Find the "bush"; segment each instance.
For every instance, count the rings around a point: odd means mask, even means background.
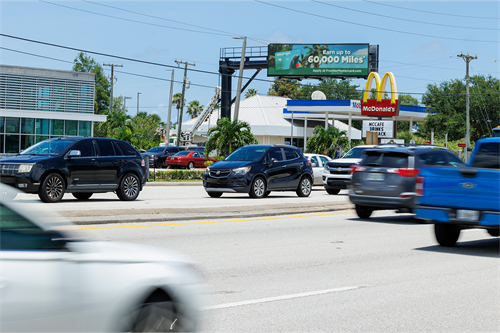
[[[152,170],[149,173],[149,177],[148,181],[154,181],[155,178],[157,182],[158,181],[170,181],[193,180],[202,180],[205,170],[170,170],[166,171],[157,171],[155,177]]]

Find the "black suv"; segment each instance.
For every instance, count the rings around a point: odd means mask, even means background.
[[[102,138],[76,137],[61,137],[42,141],[26,149],[16,156],[0,159],[0,181],[27,193],[37,193],[43,202],[57,202],[61,200],[65,192],[71,192],[76,199],[85,200],[91,197],[93,193],[98,193],[115,191],[120,200],[135,200],[138,196],[148,178],[148,168],[139,152],[128,143],[121,140]]]
[[[374,210],[397,209],[402,212],[412,212],[415,204],[415,196],[416,180],[421,168],[430,167],[458,168],[464,167],[464,163],[453,153],[444,148],[436,146],[378,146],[377,148],[365,150],[365,154],[360,164],[351,166],[352,178],[352,188],[349,194],[350,201],[355,204],[357,215],[361,218],[368,219]]]
[[[186,149],[183,147],[171,146],[167,147],[161,146],[151,148],[151,149],[146,152],[141,154],[143,157],[147,156],[149,160],[149,167],[161,168],[165,166],[165,161],[167,157],[172,156],[181,151],[183,151]]]
[[[238,193],[247,193],[253,198],[260,198],[268,196],[273,191],[295,191],[300,198],[310,196],[313,176],[311,165],[300,149],[291,146],[269,145],[248,145],[238,149],[221,161],[216,162],[207,168],[203,180],[203,184],[209,196],[214,197],[220,197],[223,192]]]

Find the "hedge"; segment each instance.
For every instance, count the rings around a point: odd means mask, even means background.
[[[158,181],[167,181],[190,180],[202,180],[205,172],[204,170],[171,170],[167,171],[156,171],[156,176],[154,176],[153,171],[149,171],[149,177],[148,181],[154,181],[155,178],[157,182]]]

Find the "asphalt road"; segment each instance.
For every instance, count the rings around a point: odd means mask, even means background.
[[[500,331],[500,293],[499,240],[490,236],[483,230],[464,231],[456,248],[444,248],[437,245],[432,234],[432,226],[418,223],[408,214],[399,215],[385,211],[376,212],[371,220],[359,220],[352,211],[332,212],[268,218],[195,220],[183,222],[73,226],[80,229],[67,231],[71,236],[132,242],[167,248],[191,256],[203,271],[208,288],[201,326],[204,332],[494,332]],[[226,198],[245,205],[255,201]]]

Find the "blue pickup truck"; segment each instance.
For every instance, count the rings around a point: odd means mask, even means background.
[[[441,246],[454,246],[458,240],[461,229],[478,228],[486,229],[491,236],[500,236],[500,137],[493,137],[477,141],[468,166],[460,169],[446,168],[424,168],[417,179],[416,189],[417,197],[417,204],[415,208],[416,217],[434,224],[435,237]]]

